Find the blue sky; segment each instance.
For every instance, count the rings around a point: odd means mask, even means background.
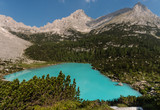
[[[62,17],[66,17],[68,16],[76,10],[79,9],[83,9],[87,15],[93,18],[96,18],[110,13],[125,7],[133,7],[136,3],[140,1],[141,3],[145,5],[154,13],[159,16],[160,16],[160,0],[0,0],[0,14],[2,15],[6,15],[11,17],[15,20],[19,22],[22,22],[27,25],[33,26],[37,26],[39,27],[44,25],[48,23],[46,22],[53,22],[53,20],[57,19],[61,19]]]

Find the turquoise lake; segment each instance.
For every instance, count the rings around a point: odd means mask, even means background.
[[[76,63],[62,63],[64,64],[60,64],[42,68],[37,69],[33,69],[27,70],[22,71],[8,75],[5,76],[6,80],[12,81],[17,78],[21,81],[23,81],[24,78],[26,81],[31,79],[34,76],[41,77],[44,75],[50,74],[50,76],[58,76],[59,72],[62,71],[66,76],[69,75],[71,76],[72,82],[74,78],[76,79],[77,87],[79,86],[80,88],[80,98],[82,98],[86,100],[98,100],[96,99],[105,100],[112,100],[118,98],[122,95],[123,96],[141,96],[141,94],[137,91],[133,89],[128,85],[123,83],[123,86],[117,86],[115,85],[119,83],[117,82],[113,82],[107,77],[101,74],[99,71],[92,69],[92,67],[90,64]]]

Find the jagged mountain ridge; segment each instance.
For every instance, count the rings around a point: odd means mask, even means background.
[[[40,32],[51,32],[62,35],[65,33],[67,33],[69,29],[70,29],[81,32],[85,32],[87,33],[94,29],[95,30],[99,30],[103,27],[104,28],[105,26],[106,30],[103,31],[107,31],[108,29],[106,25],[113,24],[129,23],[131,25],[135,25],[156,27],[160,28],[160,18],[156,15],[151,12],[147,7],[138,2],[133,8],[127,8],[121,9],[117,11],[107,15],[100,17],[96,19],[93,19],[89,17],[85,14],[83,10],[78,10],[73,13],[69,16],[60,20],[56,20],[52,23],[49,23],[43,27],[40,28]],[[72,34],[67,34],[70,35]]]
[[[40,28],[40,31],[43,32],[48,32],[52,31],[53,33],[62,34],[67,30],[69,29],[76,30],[76,31],[88,33],[91,29],[90,27],[86,25],[88,22],[92,21],[92,18],[88,17],[84,12],[84,11],[80,9],[76,11],[69,16],[65,18],[60,19],[62,20],[59,19],[52,22],[54,23],[49,23],[43,27]]]
[[[88,26],[87,25],[88,22],[92,21],[92,18],[88,17],[82,9],[78,9],[80,10],[77,10],[69,16],[61,19],[58,19],[54,21],[51,23],[49,23],[44,26],[39,28],[35,26],[33,27],[25,25],[22,23],[17,22],[10,17],[8,17],[4,15],[0,15],[0,19],[1,23],[0,22],[0,27],[2,27],[10,31],[17,32],[28,33],[32,34],[33,33],[41,33],[52,32],[53,34],[57,34],[61,35],[66,34],[64,35],[69,35],[71,34],[67,31],[69,30],[73,30],[78,31],[83,33],[87,33],[91,31],[91,28]]]
[[[5,58],[5,56],[10,55],[7,53],[13,53],[15,52],[9,50],[15,50],[20,53],[16,54],[15,54],[14,58],[22,56],[22,51],[27,48],[29,43],[17,38],[18,34],[12,35],[14,34],[9,33],[9,31],[16,33],[21,33],[22,38],[26,40],[27,37],[31,37],[30,34],[33,35],[34,40],[28,40],[33,42],[35,39],[38,43],[40,38],[43,41],[53,41],[57,42],[65,40],[71,40],[76,41],[84,35],[79,35],[82,33],[88,33],[92,31],[94,33],[92,34],[97,34],[113,29],[119,25],[116,24],[121,24],[121,29],[129,32],[140,33],[149,34],[158,38],[160,38],[160,18],[154,14],[145,6],[140,3],[138,3],[132,8],[128,8],[122,9],[108,15],[103,16],[96,19],[93,19],[87,16],[83,10],[78,10],[73,13],[69,16],[58,20],[56,20],[40,28],[27,26],[22,23],[19,23],[14,20],[10,17],[4,16],[5,15],[0,15],[0,40],[1,38],[0,43],[1,47],[4,47],[1,52],[2,52],[0,58]],[[14,42],[19,42],[22,44],[14,45],[14,44]],[[7,46],[6,44],[11,44],[15,46],[14,47],[14,48],[10,45]],[[9,36],[10,36],[15,39],[9,39],[8,38],[8,37]],[[128,26],[123,27],[123,24],[128,25]],[[7,57],[11,59],[11,56]],[[24,48],[19,48],[19,47],[23,47]]]
[[[21,22],[17,22],[12,18],[4,15],[0,15],[0,19],[1,23],[0,21],[0,27],[2,27],[10,31],[19,32],[29,32],[34,33],[38,31],[38,28],[36,27],[31,27],[26,25]]]
[[[69,16],[61,19],[56,20],[51,23],[46,24],[45,26],[41,27],[40,28],[27,26],[22,23],[18,23],[14,20],[12,18],[1,15],[0,16],[1,24],[0,22],[0,27],[2,27],[14,32],[31,33],[43,33],[50,32],[54,34],[58,34],[62,36],[63,35],[69,36],[73,33],[68,32],[68,30],[72,30],[77,31],[84,33],[88,33],[92,30],[99,30],[102,28],[107,27],[106,25],[112,24],[129,23],[133,25],[135,24],[138,25],[143,25],[147,26],[156,27],[160,28],[160,18],[156,15],[151,12],[147,7],[143,5],[139,2],[132,8],[125,8],[112,13],[98,18],[97,19],[93,19],[87,16],[84,11],[80,9],[76,11]],[[105,29],[108,30],[108,28]]]

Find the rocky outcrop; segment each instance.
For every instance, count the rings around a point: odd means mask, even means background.
[[[141,107],[122,107],[112,106],[110,107],[114,110],[143,110],[143,108]]]
[[[123,83],[120,82],[116,85],[123,86]]]

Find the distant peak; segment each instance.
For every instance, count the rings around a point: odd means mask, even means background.
[[[82,15],[86,15],[84,11],[85,10],[79,9],[77,10],[70,15],[80,15],[78,14]]]
[[[77,19],[84,18],[91,18],[89,17],[85,14],[84,10],[80,9],[78,10],[77,10],[70,15],[70,17]]]
[[[142,6],[144,5],[140,2],[139,1],[136,5]]]
[[[142,10],[144,11],[148,9],[147,7],[140,2],[138,2],[133,8],[133,10],[141,11],[139,10],[143,11]]]
[[[84,13],[84,10],[80,9],[79,9],[74,12],[80,13]]]

